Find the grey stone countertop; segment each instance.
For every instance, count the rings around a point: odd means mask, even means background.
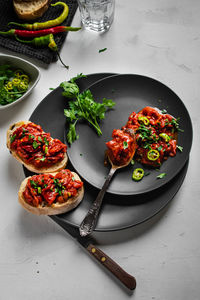
[[[83,29],[75,33],[69,33],[60,53],[62,58],[70,67],[69,71],[62,67],[59,61],[46,66],[27,57],[19,56],[35,64],[41,70],[41,78],[36,88],[25,100],[10,108],[0,112],[0,149],[1,153],[0,168],[1,203],[0,232],[0,299],[5,300],[41,300],[72,300],[76,299],[115,300],[127,299],[142,300],[198,300],[200,296],[200,240],[199,236],[200,220],[200,206],[199,157],[200,141],[199,137],[200,123],[199,113],[200,105],[200,20],[199,16],[200,4],[199,0],[170,0],[166,1],[148,0],[116,0],[116,4],[114,21],[108,33],[100,35]],[[39,217],[25,211],[18,203],[17,194],[21,182],[24,178],[22,166],[9,153],[6,147],[6,132],[10,124],[20,120],[27,120],[40,101],[50,92],[49,88],[56,88],[62,81],[67,80],[79,73],[86,74],[108,72],[128,74],[139,74],[153,78],[165,84],[179,96],[185,105],[192,119],[194,136],[187,174],[181,188],[173,199],[160,213],[140,225],[115,232],[95,232],[94,235],[100,248],[129,273],[137,278],[137,287],[133,293],[124,288],[85,252],[66,232],[47,216]],[[78,9],[71,26],[80,26],[80,15]],[[1,48],[1,53],[14,54]],[[99,49],[108,48],[103,52],[99,53]]]

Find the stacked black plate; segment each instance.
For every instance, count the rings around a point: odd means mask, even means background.
[[[104,159],[105,143],[111,139],[113,129],[122,127],[126,123],[129,116],[133,111],[137,112],[146,106],[156,107],[162,110],[165,109],[170,114],[179,119],[180,128],[182,129],[178,136],[178,144],[183,147],[183,152],[177,151],[177,155],[173,158],[169,158],[161,167],[159,170],[150,170],[150,174],[144,177],[142,181],[138,182],[134,182],[131,177],[134,168],[141,166],[137,163],[118,171],[113,179],[105,196],[101,213],[96,227],[96,231],[109,231],[122,229],[130,227],[140,223],[152,217],[168,204],[180,188],[186,175],[192,141],[192,123],[188,112],[185,106],[178,96],[169,88],[157,80],[140,75],[128,74],[119,75],[107,73],[100,73],[96,74],[90,74],[85,78],[80,78],[77,82],[81,92],[89,87],[96,101],[102,101],[103,98],[111,99],[116,102],[115,108],[106,113],[106,119],[101,122],[101,128],[103,133],[100,138],[91,127],[84,123],[77,124],[77,130],[79,137],[68,149],[69,163],[67,167],[71,170],[75,170],[80,175],[84,182],[85,186],[85,192],[84,199],[78,207],[72,211],[58,216],[63,223],[69,224],[78,227],[86,214],[91,204],[97,196],[99,190],[102,186],[106,176],[109,170],[109,166],[105,167],[103,163]],[[67,105],[67,98],[62,96],[62,90],[59,86],[49,94],[37,107],[30,118],[31,121],[41,125],[44,130],[51,133],[52,137],[60,139],[62,141],[66,141],[67,126],[65,117],[63,112]],[[156,178],[161,173],[166,173],[165,177],[161,179]],[[26,177],[31,174],[25,169],[24,169]]]

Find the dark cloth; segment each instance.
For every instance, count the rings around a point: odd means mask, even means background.
[[[8,22],[27,23],[42,22],[57,18],[61,14],[63,10],[63,6],[60,5],[52,7],[50,6],[43,16],[35,20],[30,22],[21,20],[16,15],[13,7],[12,0],[0,0],[0,31],[6,31],[12,28],[16,28],[18,27],[8,26]],[[11,51],[26,55],[32,58],[35,58],[45,63],[45,64],[49,64],[53,61],[56,61],[58,58],[55,52],[54,52],[47,47],[41,48],[37,48],[31,45],[25,44],[19,43],[21,42],[16,41],[14,37],[8,37],[0,36],[0,47],[3,47]],[[60,0],[66,2],[69,7],[69,13],[67,19],[60,25],[70,26],[77,8],[77,0]],[[58,47],[58,51],[60,50],[64,42],[67,35],[67,32],[63,33],[59,33],[54,36],[55,41]],[[55,3],[59,1],[53,1],[50,3]],[[25,29],[23,28],[18,28],[19,29]],[[24,40],[25,38],[20,37]]]

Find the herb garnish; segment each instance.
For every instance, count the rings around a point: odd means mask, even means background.
[[[175,147],[181,152],[183,152],[183,147],[178,145]]]
[[[151,129],[150,129],[144,125],[139,125],[141,126],[137,129],[137,133],[138,132],[140,133],[140,137],[144,143],[143,148],[150,148],[152,143],[156,142],[157,140],[156,136],[154,133],[152,136],[152,132]]]
[[[10,142],[13,143],[16,137],[16,134],[15,134],[11,136],[10,137]]]
[[[59,180],[60,179],[55,178],[53,179],[55,187],[55,192],[59,194],[60,195],[62,195],[62,193],[65,188],[63,185],[62,187],[62,185]]]
[[[131,160],[131,165],[134,165],[135,163],[134,159]]]
[[[48,147],[49,143],[46,137],[43,138],[45,145],[47,145]]]
[[[124,150],[128,148],[128,144],[126,140],[125,142],[124,140],[123,145]]]
[[[37,184],[34,180],[30,180],[30,183],[32,187],[37,188],[38,188]]]
[[[166,175],[166,173],[162,173],[160,174],[155,178],[161,179],[165,177]]]
[[[81,93],[79,92],[79,88],[75,81],[79,78],[86,77],[85,75],[80,74],[73,78],[68,82],[62,82],[60,85],[64,90],[62,94],[68,98],[74,98],[74,100],[68,102],[69,108],[64,110],[64,114],[69,124],[69,129],[67,135],[67,139],[70,145],[71,144],[80,137],[77,135],[75,127],[78,120],[84,119],[85,120],[94,127],[98,135],[103,135],[99,125],[99,121],[105,118],[105,113],[107,109],[111,108],[116,104],[110,99],[104,98],[101,103],[95,101],[92,94],[90,90],[87,90]]]
[[[172,125],[176,128],[175,129],[181,132],[185,132],[184,131],[183,129],[180,129],[178,121],[181,119],[179,118],[175,119],[172,119],[170,123],[168,123]]]
[[[99,52],[99,53],[103,52],[107,50],[107,48],[102,48],[104,49],[100,49]]]
[[[34,139],[33,144],[33,148],[36,149],[39,145]]]

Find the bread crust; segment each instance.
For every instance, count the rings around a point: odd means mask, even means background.
[[[63,160],[55,164],[50,167],[36,168],[34,165],[25,163],[17,154],[15,151],[11,150],[11,148],[10,137],[17,128],[21,126],[33,122],[27,121],[19,121],[19,122],[12,124],[7,131],[7,147],[14,158],[24,165],[28,170],[34,173],[40,174],[41,173],[48,173],[57,172],[65,168],[67,164],[68,160],[68,158],[67,153],[64,153],[64,157]]]
[[[25,20],[33,20],[38,18],[42,16],[49,7],[50,1],[51,0],[28,0],[24,1],[20,0],[13,0],[13,6],[16,13],[19,18]]]
[[[35,207],[27,203],[24,198],[23,193],[26,187],[28,180],[33,176],[29,176],[22,181],[18,194],[18,200],[20,204],[21,204],[23,208],[32,213],[38,215],[55,215],[65,213],[77,207],[82,200],[84,195],[84,189],[83,185],[78,191],[78,194],[74,197],[69,198],[67,202],[61,204],[59,203],[52,204],[51,206],[41,206]],[[80,177],[75,172],[71,172],[73,176],[76,180],[80,180]],[[55,176],[58,172],[54,173],[51,173],[51,175]]]

